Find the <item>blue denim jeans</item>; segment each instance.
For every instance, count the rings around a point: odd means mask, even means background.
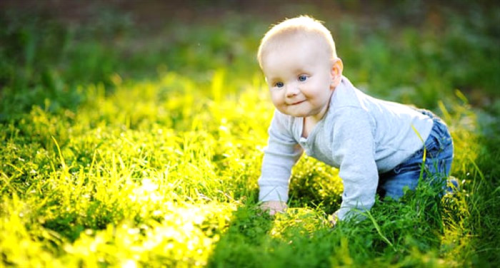
[[[390,171],[379,175],[379,185],[377,191],[381,198],[390,197],[396,200],[403,196],[405,187],[411,190],[415,190],[419,182],[422,167],[422,163],[424,170],[422,174],[422,182],[435,183],[443,183],[443,191],[445,188],[446,179],[449,175],[453,158],[453,144],[451,136],[445,123],[438,117],[428,110],[417,110],[425,115],[429,116],[433,121],[433,126],[431,131],[422,148],[413,154],[413,155]],[[425,164],[424,162],[424,151],[426,154]]]

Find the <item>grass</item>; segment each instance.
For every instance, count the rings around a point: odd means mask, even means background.
[[[469,20],[474,14],[449,13],[441,33],[425,27],[391,25],[392,33],[376,27],[369,31],[349,16],[342,25],[329,22],[346,67],[346,76],[373,95],[433,109],[449,124],[456,147],[452,173],[461,183],[461,190],[454,195],[436,199],[436,189],[423,185],[399,202],[378,201],[363,222],[343,222],[331,229],[327,216],[338,208],[343,186],[336,170],[307,157],[302,158],[293,171],[288,212],[272,218],[258,211],[257,180],[273,108],[254,57],[260,36],[265,32],[269,23],[242,16],[224,18],[218,23],[183,26],[166,26],[167,42],[152,37],[140,39],[125,13],[104,12],[94,26],[67,27],[50,18],[3,11],[0,20],[0,142],[0,257],[2,266],[93,267],[181,266],[243,267],[413,266],[438,267],[462,266],[495,267],[500,263],[500,205],[498,117],[500,112],[497,89],[500,51],[496,45],[498,38],[492,34],[500,13],[496,7],[492,10],[480,9],[482,16],[473,21]],[[488,99],[481,109],[470,102],[478,90]]]

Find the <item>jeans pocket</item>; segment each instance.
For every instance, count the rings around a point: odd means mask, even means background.
[[[448,147],[452,146],[452,139],[445,124],[438,121],[435,121],[431,132],[425,143],[425,147],[428,155],[428,157],[435,158],[433,157],[438,157],[440,153],[447,149]]]
[[[440,152],[444,147],[439,136],[433,134],[435,134],[436,133],[431,133],[425,144],[425,149],[426,147],[427,154],[435,154]]]

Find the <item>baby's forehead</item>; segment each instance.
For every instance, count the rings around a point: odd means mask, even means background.
[[[303,47],[297,44],[291,44],[291,45],[275,51],[271,51],[264,56],[262,68],[267,77],[272,77],[276,76],[280,77],[284,74],[308,72],[324,67],[329,68],[330,59],[331,59],[325,51],[312,49],[313,48]]]

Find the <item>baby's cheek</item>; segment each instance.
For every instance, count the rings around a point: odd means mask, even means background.
[[[273,95],[271,95],[271,99],[273,104],[275,107],[279,107],[279,106],[283,105],[283,100],[277,96]]]

